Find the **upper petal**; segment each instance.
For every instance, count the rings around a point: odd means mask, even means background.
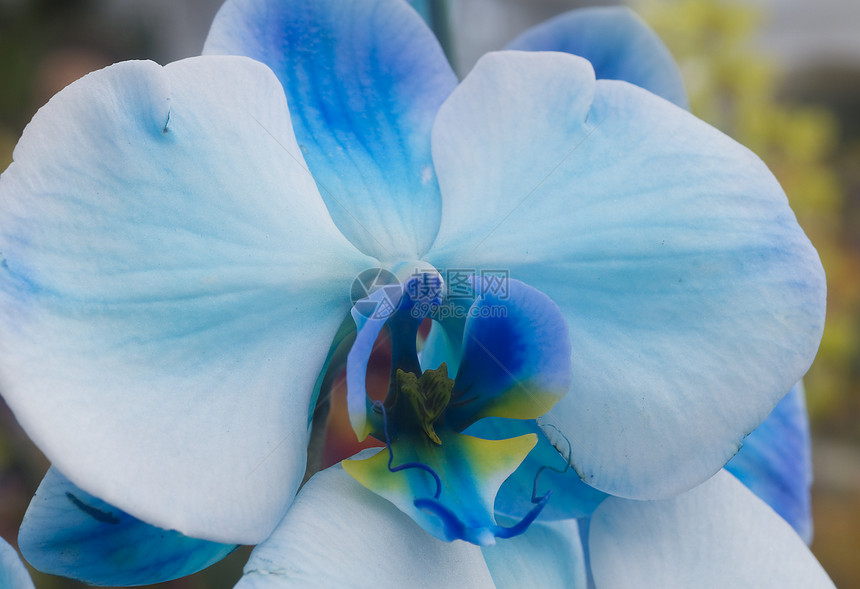
[[[65,89],[36,115],[16,148],[14,162],[0,179],[0,389],[24,428],[50,459],[75,485],[146,522],[192,536],[230,543],[255,543],[265,538],[286,510],[305,470],[309,396],[332,337],[349,306],[348,281],[370,261],[347,242],[331,222],[294,140],[281,87],[267,67],[246,58],[208,56],[181,61],[163,68],[151,62],[125,62],[94,73]]]
[[[828,576],[803,542],[789,525],[727,472],[721,471],[710,480],[693,490],[668,500],[642,502],[609,497],[596,511],[591,520],[589,537],[590,561],[596,587],[618,589],[632,588],[641,589],[676,587],[716,588],[737,587],[814,589],[835,587]]]
[[[556,51],[569,53],[583,57],[590,61],[598,79],[623,80],[644,88],[684,108],[688,108],[688,99],[679,69],[668,49],[656,34],[641,18],[628,8],[623,6],[593,7],[576,10],[557,16],[526,31],[508,45],[508,49],[532,51]]]
[[[557,303],[565,315],[571,337],[573,381],[569,394],[542,420],[556,429],[545,431],[561,450],[571,443],[573,464],[586,482],[608,493],[641,498],[668,496],[709,478],[738,450],[743,436],[756,427],[809,367],[818,345],[824,321],[825,282],[818,256],[797,223],[778,184],[757,157],[722,134],[668,102],[623,81],[595,80],[589,63],[566,54],[505,52],[484,57],[441,109],[434,130],[434,158],[445,198],[441,231],[427,259],[437,268],[507,268],[510,276],[538,288]]]
[[[427,250],[438,228],[441,203],[430,154],[430,130],[438,107],[458,82],[433,34],[414,10],[401,0],[230,0],[220,9],[207,39],[203,53],[246,55],[271,66],[285,88],[298,142],[336,225],[359,249],[382,260],[416,259]]]
[[[808,418],[802,383],[798,382],[787,394],[760,426],[744,439],[742,448],[726,465],[726,469],[735,476],[795,528],[799,535],[809,544],[812,539],[812,522],[810,490],[812,482],[812,468]]]
[[[431,536],[389,502],[363,487],[344,472],[340,466],[334,466],[317,474],[303,487],[290,511],[269,539],[254,549],[237,589],[268,589],[306,587],[354,587],[358,589],[374,589],[382,586],[436,589],[442,587],[494,588],[493,583],[478,547],[464,542],[444,542]]]
[[[237,547],[187,537],[175,532],[151,526],[96,498],[76,487],[55,469],[51,467],[41,483],[24,516],[18,539],[22,551],[29,563],[42,572],[69,577],[91,584],[106,586],[127,586],[158,583],[195,573],[217,562]]]

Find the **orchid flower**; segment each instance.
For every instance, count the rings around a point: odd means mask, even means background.
[[[776,557],[756,566],[754,555],[775,545],[804,587],[830,583],[792,528],[721,468],[810,366],[823,329],[825,288],[822,267],[773,176],[752,153],[686,112],[677,70],[655,36],[626,11],[588,11],[553,21],[517,39],[508,50],[485,56],[459,84],[433,35],[416,13],[402,0],[228,0],[215,19],[202,56],[173,63],[124,62],[91,74],[54,96],[27,127],[0,182],[0,390],[26,431],[53,463],[21,530],[36,555],[65,528],[92,549],[86,581],[133,570],[126,582],[163,580],[204,566],[240,544],[257,544],[241,586],[377,586],[380,579],[420,586],[516,586],[521,574],[540,585],[583,586],[587,566],[577,518],[589,516],[587,555],[597,587],[624,586],[626,573],[641,587],[712,583],[739,578],[783,584]],[[350,312],[357,330],[347,364],[350,424],[359,437],[374,433],[387,448],[317,472],[301,490],[315,389],[338,331]],[[415,314],[415,298],[404,294],[415,279],[443,282],[454,271],[469,270],[474,290],[460,322],[435,321],[419,358],[415,333],[445,296]],[[358,303],[380,303],[386,289],[352,302],[349,285],[366,268],[383,268],[397,278],[389,315],[362,316]],[[368,399],[363,383],[373,342],[385,327],[392,335],[391,383],[385,401]],[[171,529],[163,552],[140,550],[118,566],[100,526],[114,526],[125,542]],[[502,299],[481,286],[481,272],[500,269],[511,276],[511,298]],[[488,305],[506,309],[502,317],[472,316]],[[761,527],[758,536],[739,532],[748,521]],[[725,560],[734,564],[724,576],[710,576]]]

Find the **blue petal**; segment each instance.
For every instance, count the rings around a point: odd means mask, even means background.
[[[498,418],[485,418],[473,424],[463,433],[485,439],[504,439],[531,433],[537,435],[538,443],[518,468],[501,486],[496,497],[494,507],[496,514],[516,518],[527,512],[541,497],[548,496],[546,504],[538,516],[538,521],[551,521],[572,518],[583,518],[589,516],[608,495],[585,484],[579,477],[573,468],[567,468],[569,451],[562,456],[550,443],[539,426],[532,420],[517,420]]]
[[[726,471],[721,471],[706,483],[672,499],[657,501],[631,501],[613,497],[606,500],[596,511],[591,520],[589,538],[590,560],[596,586],[617,589],[663,589],[667,587],[694,587],[702,589],[720,589],[731,587],[818,589],[833,588],[833,584],[807,547],[788,524]]]
[[[337,226],[359,249],[381,260],[416,259],[427,250],[438,228],[442,205],[430,155],[430,130],[438,107],[458,83],[436,40],[419,15],[401,0],[230,0],[219,11],[206,42],[204,53],[247,55],[270,66],[284,85],[299,145]]]
[[[448,408],[445,414],[447,424],[459,431],[475,421],[488,416],[508,417],[518,419],[533,419],[544,414],[567,393],[571,378],[569,334],[563,316],[557,305],[541,292],[516,280],[504,279],[498,282],[482,284],[478,290],[478,298],[469,310],[464,333],[461,360]]]
[[[0,538],[0,587],[8,589],[34,589],[34,585],[26,568],[22,562],[14,548],[7,543],[4,539]]]
[[[444,587],[495,588],[479,548],[464,542],[443,542],[429,535],[393,505],[360,485],[336,465],[315,475],[301,490],[293,506],[271,537],[254,549],[237,589],[291,589],[297,587],[413,587],[423,589],[438,589]]]
[[[810,489],[812,482],[812,468],[808,418],[802,383],[797,383],[762,424],[746,437],[740,450],[725,467],[729,471],[794,527],[807,544],[812,541],[812,523]]]
[[[597,78],[627,81],[662,97],[683,108],[688,108],[688,101],[680,71],[669,51],[660,39],[641,18],[627,7],[613,6],[609,7],[592,7],[568,12],[529,29],[508,45],[508,49],[532,51],[560,51],[583,57],[592,63]]]
[[[808,368],[816,352],[824,324],[825,280],[818,256],[798,225],[777,182],[755,155],[681,109],[633,85],[613,80],[595,81],[589,62],[563,53],[502,52],[484,57],[440,110],[434,130],[434,158],[445,198],[442,227],[427,260],[437,268],[507,268],[513,277],[547,294],[563,311],[571,336],[573,381],[570,391],[540,422],[565,434],[563,439],[544,429],[560,450],[573,441],[572,464],[588,484],[609,493],[634,498],[668,497],[708,479],[736,453],[744,436],[755,428]]]
[[[43,572],[72,578],[91,584],[106,586],[126,586],[158,583],[195,573],[217,562],[234,550],[237,546],[220,544],[186,537],[176,532],[153,527],[79,489],[55,469],[51,467],[40,485],[24,517],[19,534],[19,544],[22,552],[31,565]]]
[[[66,88],[35,116],[15,150],[15,160],[0,180],[0,389],[26,431],[59,470],[80,488],[144,521],[194,537],[228,543],[256,543],[266,538],[288,507],[305,471],[309,399],[330,343],[349,307],[349,283],[370,261],[337,232],[303,163],[292,133],[282,87],[266,66],[242,57],[207,56],[180,61],[163,68],[151,62],[125,62],[92,74]]]
[[[576,520],[566,520],[558,522],[533,524],[525,534],[498,543],[492,546],[482,547],[484,557],[497,589],[519,589],[527,587],[539,587],[543,589],[586,589],[586,565],[579,533],[579,528]]]

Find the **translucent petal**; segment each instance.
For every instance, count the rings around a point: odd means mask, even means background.
[[[674,587],[719,588],[731,587],[782,588],[833,588],[833,584],[807,547],[788,524],[726,471],[721,471],[706,483],[672,499],[646,502],[609,498],[597,510],[592,518],[589,538],[591,566],[597,588],[642,589]]]
[[[382,260],[416,259],[428,249],[439,226],[441,200],[430,154],[430,131],[437,109],[458,82],[434,36],[417,13],[400,0],[230,0],[220,9],[207,39],[203,53],[247,55],[270,66],[284,85],[299,145],[336,225],[359,249]]]
[[[247,58],[207,56],[177,62],[163,68],[151,62],[125,62],[86,76],[57,95],[32,119],[14,153],[15,161],[0,178],[0,389],[25,430],[60,471],[81,488],[143,521],[190,536],[229,543],[257,543],[267,536],[286,511],[305,470],[309,397],[332,338],[349,307],[349,283],[358,271],[373,264],[336,230],[303,163],[292,133],[281,86],[268,68]]]
[[[32,580],[26,568],[14,548],[7,543],[4,539],[0,538],[0,586],[9,589],[35,589]]]
[[[217,562],[234,550],[236,546],[215,543],[186,537],[178,533],[151,526],[77,488],[56,469],[50,468],[27,509],[19,534],[19,545],[27,561],[41,572],[73,578],[91,584],[103,586],[127,586],[158,583],[192,574]]]
[[[688,108],[688,101],[680,71],[671,54],[662,41],[641,18],[628,8],[623,6],[590,7],[565,13],[529,29],[508,45],[508,49],[532,51],[558,51],[580,56],[590,61],[598,79],[623,80],[641,87],[670,101],[683,108]]]
[[[492,546],[482,547],[484,557],[497,589],[518,589],[526,587],[539,587],[543,589],[586,589],[585,563],[577,521],[572,519],[558,522],[532,524],[523,535],[501,541]]]
[[[315,475],[302,489],[293,506],[272,536],[253,551],[237,589],[269,589],[309,587],[351,587],[371,589],[380,585],[429,589],[444,587],[495,588],[479,548],[464,542],[443,542],[428,534],[389,502],[361,486],[337,465]]]
[[[726,469],[736,477],[794,527],[808,545],[812,539],[812,522],[810,490],[812,482],[812,468],[808,418],[802,383],[797,383],[783,399],[763,423],[744,439],[742,448],[726,465]]]
[[[546,293],[563,311],[571,335],[573,380],[570,392],[540,422],[560,430],[572,444],[572,463],[586,482],[610,494],[640,498],[668,497],[710,477],[737,451],[745,434],[753,430],[809,367],[823,330],[825,294],[824,274],[814,249],[798,225],[779,186],[758,157],[677,107],[631,84],[609,80],[594,81],[592,67],[583,59],[560,53],[505,52],[484,57],[439,111],[433,135],[434,158],[445,198],[442,228],[427,259],[437,268],[507,268],[512,276]],[[567,442],[545,430],[561,451]]]

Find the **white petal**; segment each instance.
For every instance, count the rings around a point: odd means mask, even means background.
[[[741,587],[788,589],[833,588],[833,584],[802,540],[784,520],[729,473],[723,470],[705,483],[673,499],[654,501],[635,501],[609,497],[592,515],[589,540],[590,560],[597,589],[664,589],[668,587],[694,587],[698,589]]]
[[[329,218],[293,137],[281,86],[268,68],[245,57],[200,57],[162,67],[150,62],[125,62],[94,73],[65,89],[37,114],[15,150],[15,161],[0,179],[0,388],[24,428],[60,471],[77,486],[145,522],[190,536],[228,543],[257,543],[268,535],[287,509],[304,472],[309,397],[332,337],[349,308],[349,283],[358,271],[373,264],[342,237]]]
[[[479,547],[460,541],[448,543],[432,537],[393,505],[360,485],[337,465],[315,475],[302,490],[283,521],[270,538],[253,551],[237,589],[269,589],[307,587],[342,587],[376,589],[380,587],[402,587],[436,589],[445,587],[494,588]]]
[[[824,323],[825,283],[819,259],[795,219],[777,182],[760,160],[744,148],[676,106],[629,83],[595,79],[589,62],[568,54],[505,52],[484,57],[439,111],[433,135],[434,158],[444,198],[441,230],[427,259],[442,271],[453,268],[501,269],[548,295],[563,311],[571,336],[573,380],[570,392],[544,419],[568,438],[555,441],[561,452],[571,445],[573,465],[586,483],[611,494],[639,498],[662,498],[690,488],[712,476],[737,451],[744,436],[757,426],[808,368],[817,349]]]

